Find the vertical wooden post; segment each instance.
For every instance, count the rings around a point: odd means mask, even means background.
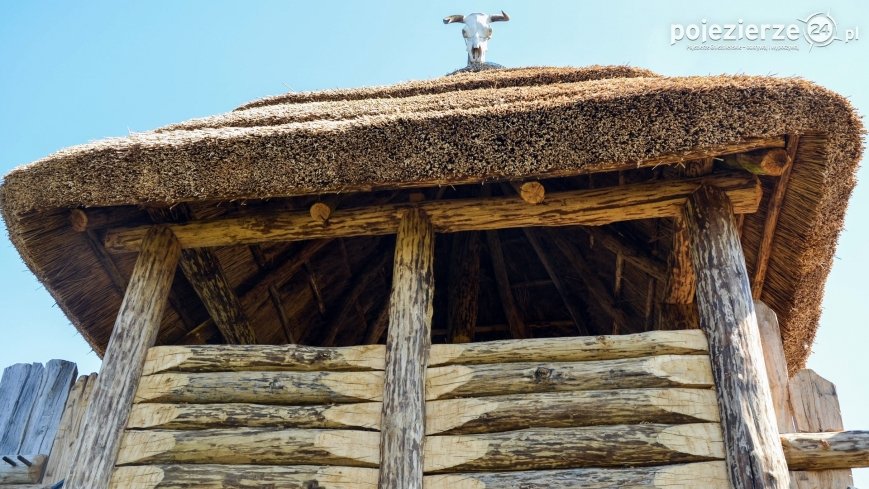
[[[396,244],[386,349],[386,363],[381,435],[381,462],[378,488],[384,489],[423,489],[423,446],[425,431],[425,377],[430,347],[433,288],[434,233],[429,219],[419,209],[409,209],[404,215],[399,226]]]
[[[779,438],[771,393],[764,362],[759,331],[742,249],[730,200],[721,189],[703,185],[689,198],[686,208],[686,221],[697,284],[697,300],[701,326],[708,338],[712,368],[716,386],[731,484],[736,489],[786,489],[789,485],[788,470]]]
[[[80,429],[71,471],[63,487],[70,489],[104,489],[108,487],[122,436],[142,372],[147,351],[155,342],[180,254],[180,245],[170,230],[164,227],[154,227],[146,236],[119,311],[99,374],[97,383]]]

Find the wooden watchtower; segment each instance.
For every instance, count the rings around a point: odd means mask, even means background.
[[[668,77],[628,67],[497,69],[384,87],[280,95],[256,101],[228,113],[68,149],[7,174],[0,191],[3,216],[16,249],[104,362],[80,431],[65,489],[244,487],[429,489],[554,488],[735,488],[842,487],[850,472],[810,472],[867,465],[869,436],[832,426],[806,427],[804,407],[788,401],[803,367],[816,330],[823,288],[862,150],[860,121],[845,99],[805,80],[746,76]]]

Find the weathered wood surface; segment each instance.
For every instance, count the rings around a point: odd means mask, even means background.
[[[740,168],[757,175],[781,176],[789,163],[788,152],[782,148],[775,149],[763,150],[729,155],[724,158],[724,164],[732,168],[736,169]]]
[[[0,416],[4,416],[5,421],[0,427],[0,454],[18,454],[27,423],[35,402],[44,371],[43,365],[39,363],[32,364],[16,364],[4,370],[3,383],[3,392],[9,392],[0,402]]]
[[[524,183],[512,182],[511,185],[524,202],[534,205],[539,204],[545,200],[546,194],[544,185],[537,181],[529,181]]]
[[[355,428],[380,430],[381,403],[371,402],[350,404],[293,406],[281,406],[246,403],[190,404],[147,403],[134,405],[129,417],[128,429],[197,429],[239,427],[318,428]]]
[[[316,221],[324,224],[328,223],[329,219],[332,214],[334,206],[328,203],[324,202],[316,202],[310,206],[309,213],[312,219]]]
[[[179,373],[163,373],[142,377],[135,398],[135,402],[187,402],[191,403],[244,402],[271,404],[307,404],[376,401],[382,400],[383,372],[241,372]]]
[[[698,327],[697,307],[695,301],[695,278],[694,267],[691,260],[688,232],[684,216],[680,214],[673,219],[673,239],[671,251],[668,260],[668,269],[664,286],[663,297],[656,329],[665,330],[675,330],[692,329]]]
[[[678,214],[689,196],[703,183],[720,187],[728,194],[738,213],[754,213],[757,209],[762,192],[758,178],[748,173],[733,172],[700,177],[624,185],[614,191],[611,187],[549,194],[543,203],[531,206],[510,196],[430,201],[413,204],[394,204],[335,211],[326,225],[312,220],[308,212],[268,212],[258,215],[197,221],[169,226],[185,249],[279,241],[283,242],[338,237],[396,234],[402,214],[411,206],[426,212],[436,232],[453,232],[541,226],[594,225],[637,219],[672,217]],[[111,251],[136,251],[149,226],[108,230],[105,240],[106,246]]]
[[[129,466],[117,468],[112,478],[110,489],[188,489],[192,488],[209,489],[253,489],[272,488],[295,489],[376,489],[378,469],[369,468],[307,465],[303,466],[267,466],[203,464],[199,465],[161,465]]]
[[[88,376],[82,376],[77,380],[69,394],[55,439],[53,448],[46,467],[43,482],[47,484],[53,484],[64,479],[71,469],[70,465],[75,454],[74,447],[77,440],[81,424],[96,382],[97,374],[93,373]]]
[[[477,319],[480,278],[480,234],[475,232],[453,234],[451,244],[447,314],[447,340],[451,343],[467,343],[473,341]]]
[[[789,467],[793,470],[819,470],[861,468],[869,467],[869,431],[843,431],[839,432],[805,433],[781,434],[781,440]]]
[[[763,351],[764,361],[769,381],[776,418],[779,433],[789,433],[794,431],[788,386],[789,381],[787,366],[778,319],[776,314],[771,308],[761,301],[755,301],[755,308]],[[819,429],[810,431],[823,431]]]
[[[796,373],[790,380],[788,388],[793,415],[794,429],[786,432],[795,431],[813,433],[843,431],[844,427],[835,386],[812,370],[804,369]],[[828,488],[845,488],[852,485],[852,475],[850,469],[834,469],[830,470],[792,472],[791,476],[797,489]]]
[[[76,378],[77,368],[75,363],[62,360],[54,360],[47,361],[39,387],[36,393],[36,399],[29,417],[22,441],[18,453],[44,454],[48,455],[52,452],[52,448],[58,428],[71,387]]]
[[[235,428],[230,429],[187,431],[158,430],[138,431],[126,431],[117,458],[117,465],[165,463],[278,464],[315,464],[378,467],[380,451],[380,433],[369,431],[294,429],[277,430],[270,428]]]
[[[724,458],[720,427],[716,422],[678,425],[643,424],[637,425],[617,425],[559,429],[541,428],[491,434],[429,436],[426,441],[425,454],[425,473],[467,471],[529,470],[592,467],[618,467],[706,461]]]
[[[329,348],[298,345],[197,345],[193,346],[161,346],[150,348],[142,374],[147,375],[169,371],[184,372],[255,371],[350,371],[383,370],[385,366],[385,347],[381,345],[368,345],[338,348]]]
[[[537,361],[550,362],[569,362],[622,359],[662,355],[691,355],[707,353],[708,347],[705,335],[700,330],[687,330],[683,331],[656,331],[625,335],[526,339],[522,340],[503,340],[465,344],[441,344],[431,345],[430,366],[438,366],[459,364],[505,363]]]
[[[431,400],[452,398],[540,392],[667,387],[711,387],[713,383],[709,360],[705,355],[664,355],[644,358],[581,362],[527,362],[503,364],[459,365],[429,368],[426,381],[426,399]]]
[[[117,453],[148,350],[155,342],[181,251],[179,244],[170,231],[164,227],[156,227],[151,230],[143,242],[104,357],[101,370],[74,449],[75,457],[71,464],[71,472],[64,486],[74,489],[94,488],[99,489],[108,486]]]
[[[475,472],[456,474],[429,475],[425,477],[424,489],[499,489],[510,488],[533,489],[614,489],[699,489],[730,489],[726,467],[724,461],[715,461],[632,468],[599,468],[523,471],[499,472]]]
[[[0,485],[23,484],[30,484],[39,482],[42,476],[46,464],[47,456],[43,454],[32,455],[30,454],[0,454]]]
[[[430,401],[426,406],[426,434],[462,434],[494,432],[543,427],[554,428],[644,423],[675,424],[719,421],[717,405],[714,390],[708,389],[670,388],[664,389],[633,389],[510,395]]]
[[[790,485],[787,467],[778,437],[777,425],[750,286],[732,207],[726,194],[714,187],[703,186],[688,199],[686,216],[692,260],[697,278],[697,297],[701,328],[708,334],[709,350],[718,398],[731,481],[735,489],[763,488],[784,489]]]
[[[379,489],[422,489],[423,463],[423,448],[425,441],[426,372],[431,343],[431,321],[433,310],[434,282],[433,262],[434,248],[434,231],[426,213],[412,208],[404,214],[399,225],[395,251],[392,291],[390,297],[390,312],[386,346],[386,368],[383,389],[383,403],[379,457],[381,466],[378,485]]]

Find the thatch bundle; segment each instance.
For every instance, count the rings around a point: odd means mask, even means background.
[[[14,245],[83,335],[100,351],[105,347],[134,256],[108,254],[100,243],[106,228],[153,222],[156,208],[183,203],[194,218],[239,215],[261,208],[303,208],[322,198],[344,206],[404,199],[411,188],[424,192],[427,199],[480,195],[480,183],[544,177],[552,188],[577,188],[660,178],[665,168],[626,170],[631,164],[671,154],[762,138],[800,135],[793,171],[778,224],[762,299],[780,313],[789,363],[795,368],[805,361],[817,325],[821,298],[861,152],[862,125],[848,102],[840,96],[802,79],[747,76],[660,77],[645,70],[622,67],[498,69],[385,87],[290,94],[258,100],[229,113],[66,149],[8,174],[0,191],[0,206]],[[389,283],[390,238],[369,237],[280,245],[231,247],[215,251],[261,342],[317,341],[332,337],[335,344],[374,341]],[[540,336],[575,332],[543,269],[535,242],[560,261],[547,232],[536,240],[519,230],[500,233],[511,281],[527,321],[539,325]],[[161,343],[220,341],[189,284],[179,275],[161,335]],[[624,287],[614,304],[628,317],[624,333],[652,327],[661,284],[639,268],[624,265]],[[670,245],[670,223],[639,221],[607,229],[635,244],[652,259],[665,263]],[[479,335],[504,336],[504,320],[492,287],[492,265],[482,260]],[[583,255],[602,282],[611,282],[615,272],[612,251],[595,244],[584,229],[561,229],[556,235],[582,244]],[[563,282],[588,318],[589,333],[609,332],[609,320],[581,276],[567,272]],[[765,216],[762,210],[744,220],[743,245],[751,274]],[[439,279],[448,280],[451,235],[438,242]],[[91,223],[77,230],[70,224],[70,209],[84,209]],[[482,191],[498,194],[510,190],[492,184]],[[764,177],[766,199],[776,181]],[[435,329],[446,327],[436,311]]]

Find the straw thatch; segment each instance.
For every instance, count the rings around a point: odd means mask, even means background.
[[[792,368],[804,363],[817,326],[821,298],[861,152],[862,125],[848,102],[836,94],[801,79],[743,76],[661,77],[645,70],[622,67],[495,69],[385,87],[289,94],[255,101],[227,114],[193,120],[153,131],[72,147],[9,173],[0,190],[0,206],[13,243],[76,326],[99,352],[104,348],[134,256],[108,256],[100,245],[101,228],[151,222],[143,207],[186,203],[197,218],[243,213],[261,206],[299,208],[321,194],[340,193],[347,203],[375,202],[398,198],[392,190],[426,187],[430,198],[479,193],[479,183],[533,176],[591,174],[614,162],[635,162],[665,154],[758,138],[801,134],[796,161],[776,233],[763,299],[780,314],[787,353]],[[322,329],[343,321],[354,325],[376,323],[388,283],[388,265],[370,274],[377,279],[368,290],[354,290],[352,279],[389,253],[388,238],[361,238],[328,243],[290,276],[272,277],[307,244],[216,250],[223,266],[262,342],[320,338]],[[534,292],[535,275],[525,269],[541,268],[522,232],[500,234],[521,265],[509,270],[515,281],[532,284],[516,288],[519,302],[536,321],[554,325],[565,318],[550,311],[564,309],[548,301],[552,291]],[[207,315],[179,273],[160,342],[209,341]],[[626,290],[617,303],[633,317],[632,329],[648,328],[648,303],[659,297],[655,283],[638,271],[625,267]],[[665,261],[669,243],[667,224],[639,222],[611,229],[641,244],[649,254]],[[743,243],[751,272],[765,216],[762,211],[745,219]],[[69,225],[69,209],[84,208],[99,214],[100,227],[80,234]],[[584,251],[603,281],[612,280],[612,254],[591,245]],[[481,295],[480,324],[503,322],[496,305]],[[552,181],[554,186],[600,185],[586,177]],[[357,304],[352,319],[335,317],[348,296]],[[621,177],[636,180],[658,177],[661,171],[645,169]],[[363,341],[348,325],[341,333],[344,342]],[[595,318],[600,311],[592,301],[584,301],[585,312]],[[491,273],[484,264],[482,289],[491,286]],[[440,255],[449,256],[448,240],[439,244]],[[259,297],[244,299],[250,290],[265,291]],[[578,240],[581,230],[560,231]],[[767,198],[775,180],[764,179]],[[570,286],[580,278],[567,277]]]

